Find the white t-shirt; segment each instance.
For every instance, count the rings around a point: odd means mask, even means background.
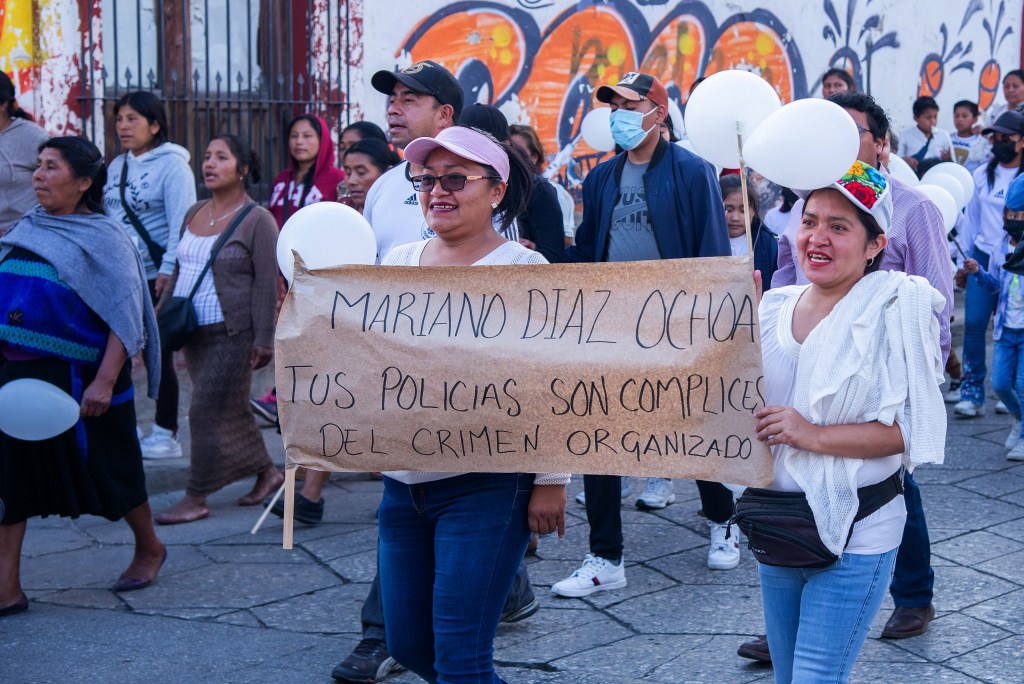
[[[784,214],[781,210],[781,205],[767,211],[762,221],[765,225],[774,235],[781,235],[786,229],[792,217],[792,210]]]
[[[943,151],[949,152],[952,159],[953,151],[951,137],[947,131],[938,127],[933,127],[930,142],[916,124],[903,130],[899,135],[899,157],[914,157],[927,143],[927,147],[923,156],[918,155],[920,160],[932,158],[940,158]]]
[[[747,242],[747,238],[745,234],[735,237],[729,237],[731,254],[733,256],[744,256],[748,254]]]
[[[796,303],[804,289],[790,297],[771,297],[763,300],[759,312],[762,335],[762,351],[764,372],[765,404],[792,406],[794,402],[796,376],[801,347],[792,335],[792,318]],[[880,509],[855,524],[846,552],[858,554],[879,554],[894,549],[900,544],[906,519],[906,510],[903,496],[898,496]],[[865,459],[857,474],[857,486],[862,487],[884,481],[901,467],[901,454],[880,458]],[[803,491],[785,468],[785,455],[790,447],[779,445],[771,448],[774,464],[774,481],[768,488],[780,491],[795,492]],[[905,443],[909,443],[907,428],[901,424]]]
[[[951,137],[954,153],[953,161],[964,166],[972,172],[987,161],[991,150],[991,144],[978,133],[964,138],[955,133]]]
[[[1008,294],[1003,325],[1004,329],[1008,328],[1018,330],[1024,329],[1024,286],[1020,281],[1020,276],[1014,274],[1011,278]]]
[[[364,217],[371,226],[377,241],[377,263],[381,263],[393,248],[399,245],[415,242],[431,237],[433,233],[427,225],[416,193],[406,176],[407,162],[403,162],[381,175],[373,184],[367,193],[364,208]]]

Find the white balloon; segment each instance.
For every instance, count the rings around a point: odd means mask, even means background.
[[[810,190],[830,185],[850,170],[857,158],[860,146],[860,140],[856,125],[844,109],[828,100],[809,98],[787,104],[764,120],[747,141],[744,147],[745,160],[750,167],[774,183],[793,189]]]
[[[909,165],[902,158],[895,154],[890,154],[888,171],[892,177],[909,185],[916,186],[919,182],[917,175]]]
[[[942,215],[944,226],[947,231],[951,230],[955,225],[959,211],[952,195],[944,188],[937,185],[929,184],[920,184],[915,188],[936,205]]]
[[[48,382],[31,378],[21,378],[9,382],[0,388],[0,430],[13,438],[28,441],[37,441],[49,439],[61,434],[76,425],[80,417],[80,406],[74,399],[61,389]]]
[[[782,106],[779,96],[769,83],[757,75],[741,70],[726,70],[714,74],[703,81],[692,93],[686,103],[684,119],[686,134],[699,155],[713,164],[726,168],[738,168],[740,164],[737,137],[737,123],[745,141],[749,140],[761,123],[770,115]]]
[[[939,173],[937,174],[931,174],[927,179],[922,177],[921,184],[928,184],[937,186],[946,190],[952,197],[956,205],[958,211],[962,211],[966,205],[969,198],[964,193],[963,187],[959,180],[953,176],[945,173]]]
[[[360,213],[349,206],[334,202],[319,202],[300,209],[287,220],[280,233],[277,245],[277,259],[281,271],[290,282],[293,276],[294,266],[293,250],[299,253],[308,270],[324,269],[349,264],[375,264],[377,249],[376,239],[370,226]]]
[[[955,177],[960,183],[963,189],[964,196],[968,202],[973,195],[975,190],[973,174],[963,166],[954,162],[942,162],[928,170],[924,175],[921,182],[931,182],[930,179],[933,175],[944,174]]]
[[[586,115],[581,123],[580,131],[584,141],[592,148],[599,151],[614,151],[615,143],[610,130],[610,119],[611,111],[609,107],[598,107],[593,109]]]

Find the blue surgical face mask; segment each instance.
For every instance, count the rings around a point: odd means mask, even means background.
[[[654,127],[647,130],[642,129],[644,118],[658,110],[654,109],[644,114],[639,112],[622,109],[618,109],[610,115],[610,127],[613,139],[623,150],[631,150],[639,146]]]

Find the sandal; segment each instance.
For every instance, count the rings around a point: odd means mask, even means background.
[[[209,517],[209,509],[204,507],[196,511],[182,514],[162,513],[155,516],[155,520],[158,524],[165,525],[170,525],[188,523],[200,520]]]

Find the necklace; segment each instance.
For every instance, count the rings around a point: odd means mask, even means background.
[[[230,211],[221,216],[217,218],[213,218],[213,206],[211,201],[209,210],[210,218],[209,227],[212,228],[214,227],[216,223],[230,216],[240,210],[244,203],[244,201]]]

